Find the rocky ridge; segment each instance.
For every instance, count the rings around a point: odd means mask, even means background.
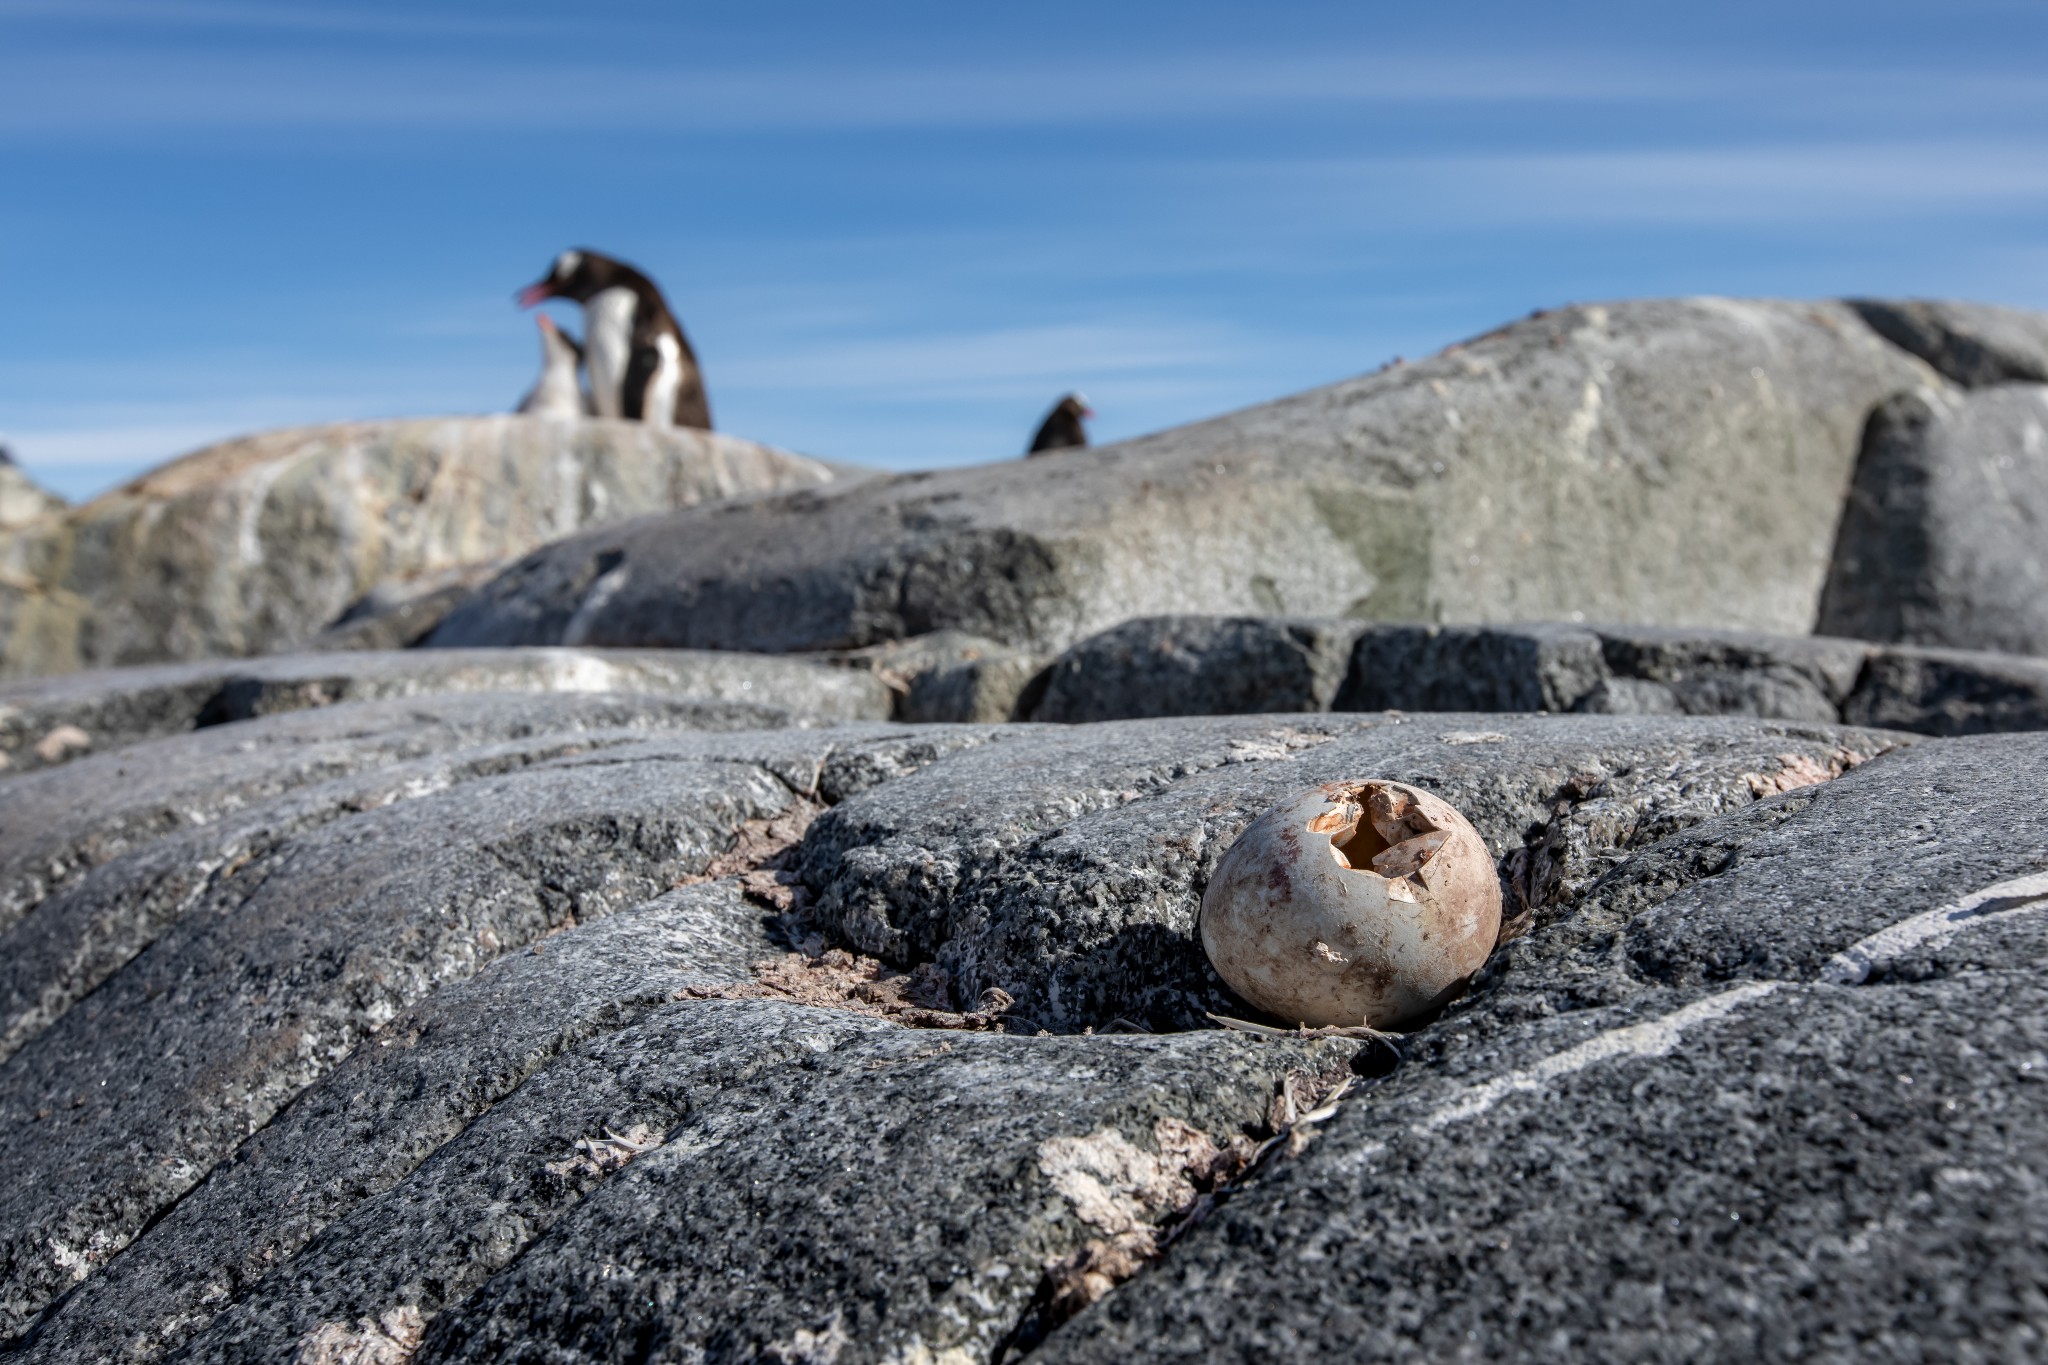
[[[1015,697],[1018,717],[1070,723],[1136,717],[1266,712],[1503,710],[1594,714],[1739,715],[1872,725],[1943,735],[2048,729],[2048,660],[2028,655],[1876,644],[1850,639],[1669,628],[1541,623],[1459,627],[1290,618],[1173,616],[1131,620],[1071,646]]]
[[[2022,1000],[2048,891],[2035,736],[1935,740],[1827,721],[1681,715],[1325,713],[1028,725],[912,725],[784,710],[781,729],[679,694],[440,692],[304,706],[113,747],[0,780],[1,1127],[0,1309],[22,1359],[769,1359],[1254,1358],[1321,1347],[1371,1359],[1483,1340],[1491,1351],[1735,1358],[1767,1340],[1809,1350],[1934,1343],[1965,1327],[2022,1345],[2044,1320],[2026,1296],[2037,1213],[2017,1179],[2043,1050]],[[1238,828],[1286,792],[1361,772],[1417,783],[1456,803],[1484,834],[1524,928],[1444,1017],[1397,1041],[1261,1037],[1212,1025],[1246,1013],[1209,970],[1192,933],[1202,883]],[[843,999],[779,990],[793,960],[820,980],[870,954]],[[877,1012],[858,1003],[893,972],[921,1009]],[[1968,1311],[1931,1286],[1965,1264],[1986,1297]]]
[[[945,1365],[1037,1359],[2032,1359],[2045,1342],[2048,944],[2048,662],[1913,641],[1925,621],[2030,649],[2027,595],[1955,549],[2022,552],[2048,321],[1972,305],[1691,301],[1548,313],[1425,362],[1085,457],[736,501],[574,537],[528,557],[455,610],[440,635],[479,648],[366,650],[147,666],[0,685],[0,1352],[29,1361],[671,1360]],[[1486,841],[1508,913],[1501,943],[1462,996],[1403,1035],[1296,1029],[1233,998],[1199,949],[1198,906],[1216,862],[1255,815],[1308,786],[1368,776],[1415,784],[1457,805]],[[464,590],[463,567],[377,591],[324,644],[400,643]],[[1874,601],[1898,619],[1862,640],[1781,633]]]
[[[409,619],[367,643],[406,644],[438,619],[418,599],[493,563],[594,525],[740,495],[819,485],[835,477],[830,466],[732,437],[599,420],[565,421],[507,415],[365,422],[272,431],[196,451],[86,504],[15,528],[0,547],[12,572],[0,590],[0,676],[31,676],[99,666],[259,654],[305,643],[361,602],[364,611],[414,604]]]
[[[1131,616],[1197,612],[1459,622],[1583,618],[1798,633],[1812,626],[1866,417],[1894,393],[1952,382],[1845,304],[1692,299],[1577,306],[1537,315],[1423,360],[1080,456],[902,476],[682,513],[571,538],[523,559],[450,614],[430,639],[441,645],[581,643],[780,651],[858,648],[950,628],[1044,654]]]

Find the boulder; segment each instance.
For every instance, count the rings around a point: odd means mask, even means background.
[[[375,589],[513,555],[597,524],[744,494],[818,485],[834,476],[823,464],[728,436],[601,420],[573,421],[507,416],[365,422],[268,432],[196,451],[64,515],[36,549],[20,602],[1,619],[0,674],[22,676],[88,667],[257,654],[305,642]]]
[[[1666,628],[1527,623],[1465,627],[1282,618],[1175,617],[1137,619],[1069,647],[1047,671],[1043,699],[1025,708],[1031,719],[1073,723],[1122,717],[1328,711],[1491,711],[1663,715],[1737,715],[1871,725],[1942,735],[2048,729],[2048,660],[1983,651],[1935,650],[1823,637]]]
[[[65,499],[39,486],[5,455],[5,447],[0,447],[0,531],[13,531],[45,517],[61,513],[70,506]]]
[[[1085,1347],[1183,1281],[1180,1258],[1197,1248],[1210,1283],[1260,1286],[1222,1326],[1168,1303],[1190,1330],[1252,1332],[1293,1312],[1293,1274],[1229,1218],[1372,1220],[1384,1196],[1354,1193],[1417,1121],[1510,1122],[1543,1084],[1680,1085],[1695,1106],[1775,1076],[1739,1049],[1718,1069],[1611,1033],[1725,989],[1684,975],[1696,960],[1751,984],[1729,946],[1755,939],[1772,980],[1879,934],[1909,888],[1884,872],[1902,802],[1942,785],[1907,877],[1968,889],[2042,849],[2033,815],[1995,804],[2041,755],[1964,747],[1950,768],[1918,759],[1956,744],[1829,726],[1686,716],[1231,717],[1063,726],[899,726],[708,733],[661,698],[469,695],[359,702],[238,721],[0,780],[0,882],[17,914],[0,932],[0,991],[9,1021],[0,1081],[0,1326],[22,1359],[618,1359],[658,1342],[674,1358],[977,1361]],[[1205,968],[1191,929],[1205,875],[1239,828],[1281,793],[1363,771],[1429,786],[1475,819],[1533,927],[1445,1018],[1404,1039],[1274,1037],[1214,1027],[1203,1011],[1246,1017]],[[1656,1132],[1561,1169],[1661,1182],[1639,1194],[1693,1223],[1762,1197],[1746,1134],[1687,1116],[1699,1160],[1652,1167]],[[1809,1198],[1815,1163],[1890,1159],[1881,1130],[1821,1141],[1788,1117],[1770,1137],[1787,1202]],[[1596,1201],[1573,1200],[1527,1274],[1578,1256],[1613,1265]],[[1370,1259],[1424,1254],[1400,1238],[1354,1250],[1324,1311],[1378,1313]],[[2008,1045],[1980,1029],[1946,1061],[1988,1095],[2018,1087]],[[1832,1056],[1800,1050],[1823,1103],[1860,1104],[1880,1067],[1831,1080]],[[1844,871],[1865,886],[1898,886],[1811,923],[1793,912]],[[1953,1226],[1903,1203],[1882,1226],[1887,1248]],[[1705,1239],[1680,1266],[1700,1283],[1749,1270]],[[1960,838],[1941,803],[2001,812],[1991,838]],[[776,984],[848,974],[863,944],[884,951],[835,995]],[[1451,1198],[1468,1198],[1456,1153],[1420,1147]],[[1488,1159],[1538,1164],[1545,1152],[1525,1134]],[[66,849],[89,864],[56,883],[40,880]],[[1820,811],[1812,852],[1781,832]],[[2024,933],[2029,921],[2001,905],[1989,932]],[[1765,878],[1747,900],[1717,890],[1737,874]],[[2024,1225],[1999,1273],[2028,1267]],[[1544,1060],[1592,1039],[1591,1063]],[[874,1003],[915,987],[916,1009]]]
[[[1030,714],[1036,721],[1071,722],[1167,716],[1329,711],[1349,671],[1353,644],[1367,628],[1364,622],[1260,617],[1179,616],[1137,618],[1078,642],[1063,652],[1049,669],[1042,698]]]
[[[1875,410],[1867,425],[1817,617],[1822,631],[1884,641],[2041,655],[2048,652],[2048,386],[2009,384],[1968,393],[1924,389],[1896,396]]]
[[[1879,725],[1934,735],[1953,736],[2048,729],[2048,659],[2014,657],[1985,652],[1894,647],[1874,650],[1853,694],[1843,704],[1843,718],[1851,723]]]
[[[408,579],[383,583],[349,605],[329,627],[303,643],[308,650],[399,649],[414,646],[424,639],[454,607],[505,567],[504,562],[495,560],[419,575]]]
[[[1188,1233],[1159,1267],[1123,1287],[1046,1344],[1045,1361],[1547,1359],[1693,1361],[1950,1358],[2027,1358],[2048,1330],[2040,1286],[2048,1234],[2048,993],[2038,967],[2048,943],[2048,809],[2040,795],[2048,738],[1934,741],[1886,756],[1843,778],[1724,814],[1630,856],[1580,898],[1572,913],[1510,945],[1476,989],[1422,1037],[1405,1041],[1403,1068],[1321,1128],[1307,1149]]]
[[[449,615],[429,639],[442,646],[572,642],[789,651],[856,648],[950,627],[1043,655],[1132,616],[1191,612],[1463,621],[1583,617],[1795,632],[1810,628],[1860,431],[1871,408],[1901,389],[1943,381],[1925,362],[1885,340],[1844,304],[1697,299],[1573,307],[1538,315],[1430,358],[1144,439],[1048,459],[910,475],[682,512],[577,536],[527,556]]]
[[[685,700],[733,716],[753,716],[755,724],[810,723],[889,716],[890,691],[878,678],[808,660],[697,651],[599,651],[564,649],[327,652],[322,653],[105,670],[0,684],[0,769],[42,767],[183,730],[348,701],[468,693],[622,693]]]
[[[1849,305],[1882,337],[1926,362],[1948,379],[1970,389],[2011,382],[2048,383],[2048,318],[2038,313],[1964,302],[1925,300],[1900,301],[1852,300]]]
[[[830,656],[837,663],[871,672],[895,693],[894,719],[910,722],[995,722],[1019,718],[1020,707],[1029,709],[1029,695],[1044,669],[1039,658],[989,639],[950,629]]]

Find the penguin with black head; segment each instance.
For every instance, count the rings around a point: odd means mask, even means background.
[[[1083,421],[1095,415],[1084,396],[1078,393],[1068,393],[1050,410],[1035,434],[1027,452],[1027,457],[1053,453],[1067,449],[1087,447],[1090,442]]]
[[[527,308],[554,297],[581,303],[585,317],[584,352],[592,402],[598,416],[645,421],[651,425],[712,429],[708,401],[695,353],[656,285],[635,267],[586,248],[562,251],[544,278],[517,294],[518,304]]]

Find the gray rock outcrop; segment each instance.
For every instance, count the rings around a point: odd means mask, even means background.
[[[807,660],[694,651],[596,651],[544,648],[511,650],[347,652],[105,670],[0,684],[0,769],[42,767],[184,730],[349,701],[471,693],[608,693],[655,696],[696,703],[769,725],[889,717],[890,689],[876,677]]]
[[[2042,1334],[2048,1113],[2048,1000],[2030,996],[2048,931],[2048,735],[1937,740],[1829,723],[1678,715],[1314,714],[1039,724],[771,728],[674,696],[446,693],[319,705],[147,740],[0,780],[0,1322],[21,1360],[831,1359],[839,1364],[1054,1359],[1537,1357],[1716,1359],[1943,1352],[1961,1339],[2020,1355]],[[1315,782],[1367,773],[1420,784],[1456,803],[1485,836],[1522,929],[1442,1017],[1397,1040],[1261,1036],[1213,1027],[1206,1012],[1247,1017],[1206,965],[1193,930],[1208,871],[1258,810]],[[1647,673],[1700,647],[1637,639]]]
[[[2048,1167],[2048,1008],[2038,968],[2048,941],[2048,825],[2034,768],[2048,760],[2048,738],[1940,741],[1888,756],[1849,776],[1695,826],[1622,863],[1564,919],[1507,947],[1483,986],[1409,1048],[1403,1069],[1324,1128],[1305,1153],[1191,1232],[1158,1270],[1126,1286],[1047,1344],[1047,1361],[1544,1358],[1682,1361],[2028,1357],[2048,1327],[2038,1288],[2048,1207],[2038,1175]]]
[[[0,676],[30,676],[88,667],[264,653],[304,643],[374,590],[404,596],[393,585],[504,558],[591,526],[732,496],[824,484],[834,475],[828,465],[730,437],[595,420],[567,422],[507,415],[356,423],[269,432],[197,451],[65,514],[25,529],[13,598],[0,601]]]
[[[1075,723],[1132,717],[1339,711],[1481,711],[1667,715],[1730,715],[1875,725],[1942,736],[2048,728],[2048,660],[1983,651],[1938,650],[1815,636],[1541,623],[1459,627],[1284,618],[1175,616],[1134,619],[1073,645],[1049,666],[1041,699],[1021,705],[1024,718]]]
[[[2009,384],[1964,394],[1927,390],[1898,395],[1877,409],[1866,428],[1821,602],[1818,630],[1876,640],[2048,656],[2048,386]]]
[[[2048,383],[2048,318],[2038,313],[1965,302],[1926,300],[1893,301],[1853,300],[1849,304],[1881,336],[1927,362],[1948,379],[1969,389],[2011,382]]]
[[[5,447],[0,445],[0,531],[12,531],[45,517],[62,513],[69,505],[66,500],[36,484],[12,460],[5,457]]]
[[[1881,337],[1848,305],[1699,299],[1574,307],[1536,316],[1428,359],[1180,429],[1068,457],[907,476],[673,514],[573,538],[528,556],[449,615],[430,639],[445,646],[568,642],[789,651],[852,648],[953,628],[1045,654],[1133,615],[1195,612],[1467,621],[1584,617],[1798,632],[1810,628],[1864,417],[1894,392],[1944,380],[1923,361]]]

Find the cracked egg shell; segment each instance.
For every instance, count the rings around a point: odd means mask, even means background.
[[[1498,936],[1502,904],[1495,864],[1480,835],[1451,805],[1418,788],[1388,780],[1327,783],[1266,811],[1249,825],[1223,856],[1203,895],[1200,928],[1204,950],[1223,980],[1250,1004],[1291,1023],[1392,1028],[1422,1016],[1454,998],[1488,957]]]

